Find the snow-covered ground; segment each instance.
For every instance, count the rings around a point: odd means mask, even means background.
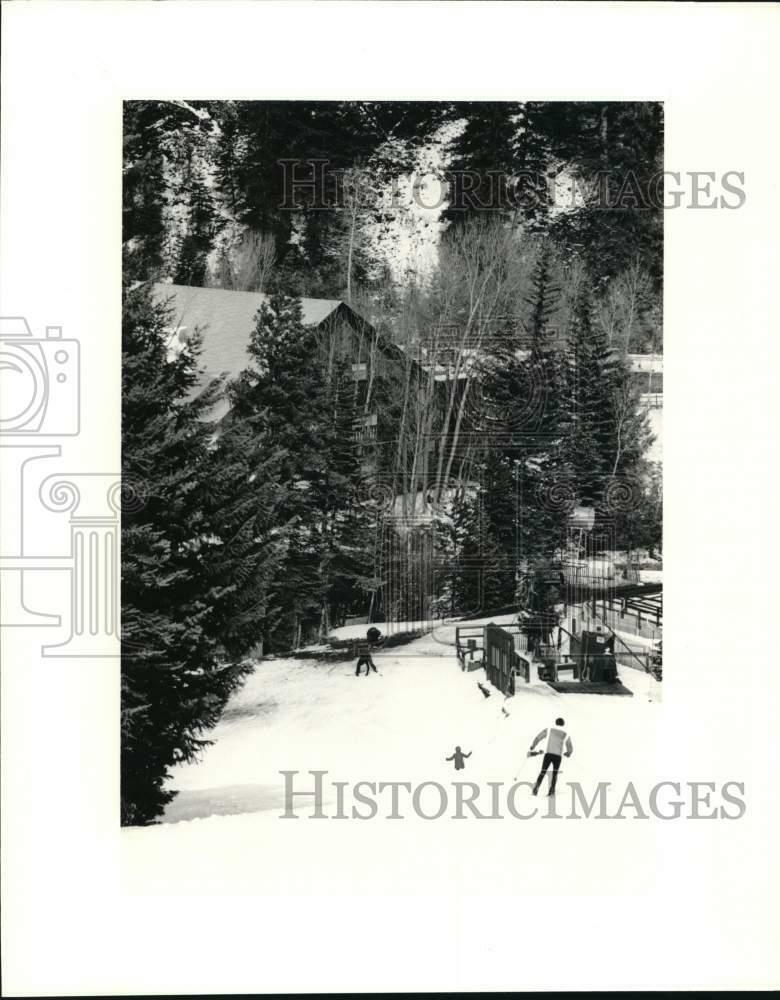
[[[375,627],[379,629],[384,635],[402,632],[427,631],[437,623],[433,620],[418,620],[408,622],[387,624],[378,622]],[[348,639],[365,639],[368,626],[366,623],[345,626],[332,630],[330,638],[341,641]]]
[[[635,697],[560,694],[536,680],[508,700],[494,689],[488,699],[477,688],[484,672],[462,673],[454,652],[455,624],[444,624],[409,644],[374,655],[380,673],[356,678],[352,662],[327,663],[311,659],[264,660],[230,702],[200,763],[176,768],[170,784],[180,792],[168,808],[161,825],[124,831],[126,871],[132,891],[181,891],[189,883],[199,891],[306,892],[313,883],[336,892],[337,871],[351,871],[352,891],[417,892],[420,885],[457,880],[478,892],[483,869],[502,869],[507,857],[525,892],[568,891],[558,883],[557,866],[535,864],[538,852],[562,851],[567,864],[577,856],[572,851],[609,848],[611,863],[622,873],[617,884],[631,892],[646,884],[633,852],[638,842],[652,846],[651,824],[640,823],[630,842],[614,833],[623,823],[549,823],[541,819],[484,823],[453,820],[454,804],[437,823],[414,816],[403,789],[400,800],[405,823],[388,819],[390,793],[376,794],[380,815],[370,821],[311,821],[312,805],[308,798],[295,801],[301,821],[283,820],[284,780],[279,771],[297,771],[295,790],[310,791],[314,786],[309,771],[325,771],[325,815],[336,813],[334,782],[436,782],[449,789],[453,780],[478,782],[482,812],[490,812],[488,783],[533,780],[541,758],[528,758],[525,754],[534,735],[562,714],[576,749],[561,775],[558,799],[564,814],[571,808],[566,781],[579,781],[592,790],[598,780],[649,788],[657,778],[654,754],[661,708],[655,681],[639,672],[621,668],[621,678]],[[517,792],[517,809],[530,813],[538,802],[546,810],[546,796],[533,800],[527,787]],[[456,773],[446,759],[457,745],[470,754],[465,770]],[[580,891],[601,891],[596,869],[579,881]],[[435,810],[435,795],[422,808]],[[382,850],[381,865],[371,855]],[[347,813],[354,801],[347,791]]]
[[[651,650],[656,646],[658,640],[628,632],[615,629],[614,632],[623,642],[623,644],[633,650],[645,652]]]
[[[375,627],[385,635],[391,635],[403,632],[435,632],[437,639],[437,648],[442,644],[443,636],[447,637],[446,644],[450,645],[454,654],[455,632],[456,625],[463,625],[467,626],[480,625],[488,623],[501,624],[516,622],[517,618],[516,612],[507,614],[465,621],[461,619],[430,619],[405,622],[377,623]],[[356,639],[365,639],[367,624],[354,624],[335,629],[331,632],[330,637],[335,640]]]

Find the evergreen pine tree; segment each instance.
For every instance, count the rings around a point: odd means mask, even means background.
[[[611,415],[611,398],[617,383],[617,364],[609,352],[605,339],[592,323],[592,297],[588,281],[585,277],[580,284],[574,306],[569,351],[569,381],[567,397],[569,421],[565,449],[580,503],[586,506],[596,506],[602,496],[608,473],[610,455],[614,453],[614,426]]]
[[[487,468],[504,467],[504,482],[487,491],[484,502],[485,515],[500,533],[502,525],[513,524],[512,538],[504,540],[505,551],[514,550],[518,559],[551,559],[560,542],[566,513],[556,499],[569,477],[562,441],[567,430],[565,398],[568,383],[565,359],[551,342],[552,336],[549,321],[557,305],[558,289],[552,279],[552,260],[549,245],[542,244],[533,272],[531,290],[525,300],[531,311],[527,328],[530,338],[510,339],[496,363],[487,367],[484,374],[484,393],[496,441]],[[510,497],[512,502],[511,511],[507,505]]]
[[[166,232],[163,214],[165,203],[164,158],[159,136],[151,132],[155,114],[159,114],[159,108],[150,102],[126,102],[124,112],[123,227],[123,276],[126,281],[156,278],[162,266]]]
[[[465,126],[452,144],[451,183],[451,200],[444,216],[454,222],[461,222],[470,217],[488,211],[510,213],[512,204],[507,192],[515,164],[515,146],[518,132],[517,119],[521,105],[510,102],[464,102],[455,106],[454,115],[465,117]]]
[[[551,250],[548,242],[544,241],[541,245],[534,268],[532,279],[532,291],[525,299],[531,310],[528,327],[532,349],[538,356],[549,347],[548,341],[551,332],[549,328],[550,318],[554,311],[559,290],[553,281],[552,272]]]
[[[286,650],[297,646],[301,627],[317,619],[320,607],[318,574],[320,539],[315,521],[312,483],[324,474],[326,457],[322,445],[322,429],[327,420],[327,388],[321,365],[315,334],[303,326],[300,300],[276,290],[260,308],[248,348],[252,363],[230,387],[233,419],[243,420],[258,433],[274,442],[280,453],[280,477],[287,490],[280,514],[289,528],[283,571],[273,586],[274,612],[268,621],[266,640],[273,649]]]
[[[219,227],[217,223],[215,206],[208,188],[190,158],[186,172],[185,183],[187,206],[187,226],[181,240],[174,277],[174,281],[179,284],[204,286],[207,273],[207,258],[213,246]]]
[[[592,293],[587,278],[580,283],[575,302],[568,359],[568,389],[565,395],[568,411],[564,450],[580,504],[603,509],[607,487],[614,476],[632,476],[645,448],[647,434],[646,417],[639,411],[628,382],[630,376],[625,366],[609,347],[604,332],[592,322]]]
[[[278,499],[276,459],[268,455],[262,466],[251,468],[232,438],[223,445],[213,443],[214,429],[205,418],[218,395],[219,385],[210,386],[194,400],[190,399],[197,380],[197,342],[173,359],[165,356],[170,316],[165,306],[153,303],[145,286],[125,296],[123,317],[123,482],[126,494],[139,501],[128,503],[122,523],[122,748],[121,771],[122,823],[152,823],[175,793],[164,787],[172,764],[193,760],[208,742],[204,734],[217,723],[225,702],[250,667],[243,659],[260,636],[269,583],[279,556],[280,541],[272,529]]]
[[[274,292],[259,311],[249,350],[253,363],[230,388],[234,414],[274,442],[280,453],[280,477],[287,490],[279,512],[288,526],[284,570],[273,586],[273,611],[268,620],[267,639],[272,649],[286,650],[297,646],[302,639],[326,632],[371,585],[367,569],[373,558],[373,545],[366,514],[359,501],[360,463],[355,433],[358,418],[354,383],[338,353],[329,364],[328,346],[321,335],[303,325],[300,300],[281,289]]]
[[[326,510],[324,520],[327,544],[326,554],[325,591],[321,629],[323,634],[335,623],[341,623],[349,610],[361,612],[366,609],[369,592],[375,588],[374,569],[375,525],[361,493],[362,479],[361,459],[362,411],[357,402],[356,385],[345,363],[336,364],[331,378],[330,395],[332,400],[331,419],[327,432],[326,448],[330,457],[325,485]]]
[[[549,173],[554,165],[550,139],[544,126],[544,102],[525,102],[521,105],[517,118],[517,128],[514,149],[513,167],[515,175],[514,202],[521,211],[526,229],[537,232],[546,232],[549,225],[550,209],[553,201],[550,188],[551,180]]]

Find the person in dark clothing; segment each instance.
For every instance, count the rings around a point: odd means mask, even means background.
[[[367,643],[362,643],[357,646],[358,658],[356,668],[356,676],[360,676],[361,668],[364,665],[366,669],[366,676],[368,676],[372,668],[377,673],[377,668],[371,656],[371,646]]]
[[[460,770],[465,768],[465,764],[464,762],[466,758],[470,757],[472,752],[466,753],[462,753],[460,746],[456,746],[454,753],[449,757],[444,759],[447,761],[455,761],[455,770]]]
[[[370,627],[367,632],[367,637],[366,641],[358,644],[357,648],[358,658],[356,668],[356,676],[360,676],[361,667],[365,665],[366,671],[368,677],[371,669],[377,674],[377,668],[372,658],[371,653],[373,649],[381,645],[383,641],[381,634],[375,627]]]

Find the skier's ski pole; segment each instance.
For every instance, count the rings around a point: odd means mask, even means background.
[[[527,764],[530,757],[540,755],[542,751],[529,751],[526,756],[526,758],[523,762],[518,770],[519,773],[522,773]],[[515,781],[519,780],[516,775],[513,779]]]
[[[489,746],[494,743],[498,735],[500,729],[501,723],[499,722],[495,727],[493,736],[492,736],[487,745]],[[502,717],[503,718],[508,718],[508,714]]]

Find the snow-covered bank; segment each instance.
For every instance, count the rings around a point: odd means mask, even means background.
[[[455,635],[455,626],[460,625],[470,626],[490,623],[501,624],[517,621],[517,613],[510,613],[502,615],[466,620],[459,618],[450,619],[446,618],[429,619],[406,622],[381,623],[375,623],[375,627],[387,636],[402,632],[410,632],[417,631],[426,633],[433,632],[440,636],[451,636],[451,642],[454,647]],[[335,629],[329,634],[332,640],[365,639],[368,624],[354,624]]]

